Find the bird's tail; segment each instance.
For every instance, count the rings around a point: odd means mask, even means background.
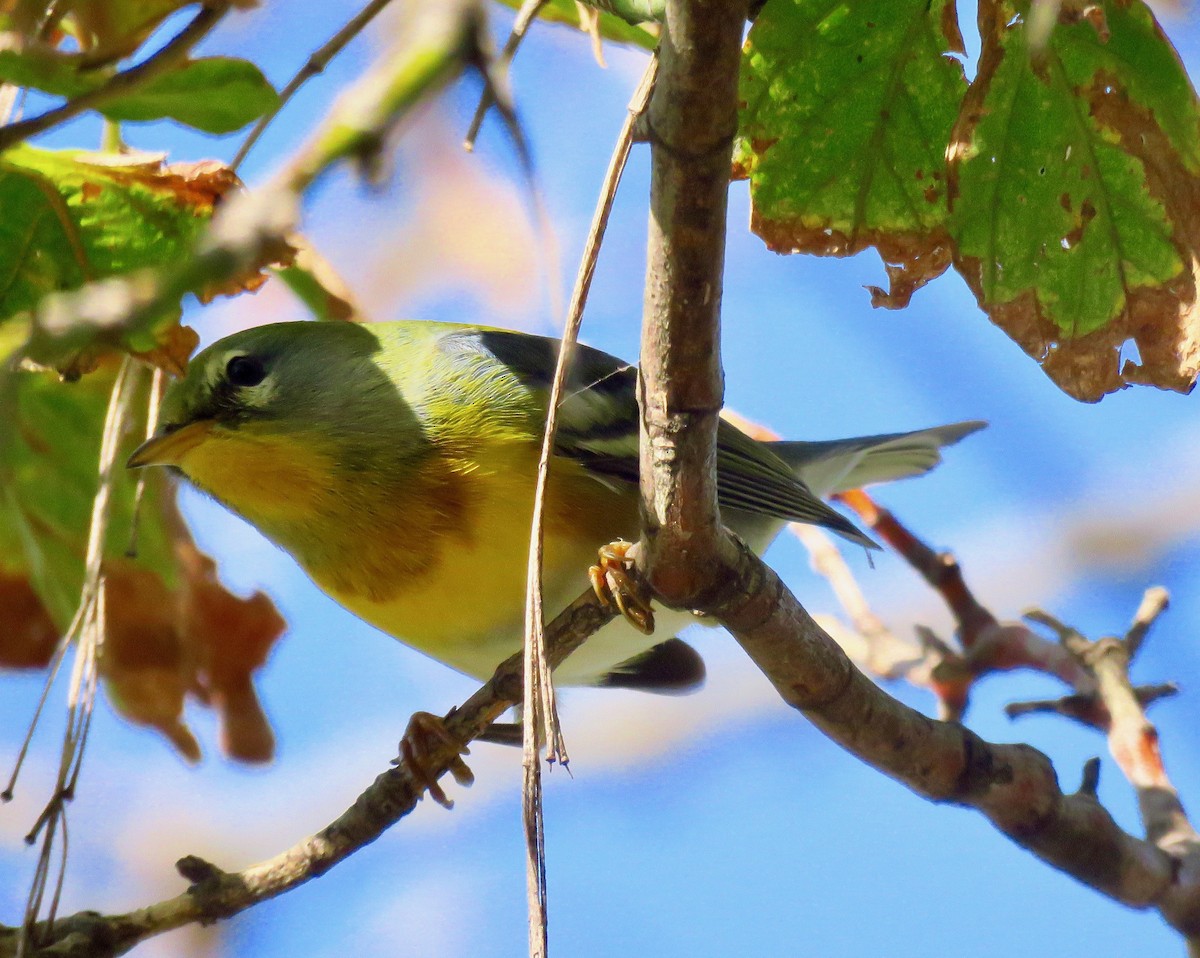
[[[940,448],[953,444],[987,425],[982,421],[968,421],[908,432],[819,442],[783,441],[769,444],[773,452],[785,461],[815,494],[822,497],[871,484],[919,475],[929,471],[941,461]]]

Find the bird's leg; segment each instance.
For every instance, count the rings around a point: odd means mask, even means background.
[[[633,544],[622,540],[617,540],[598,549],[599,562],[589,568],[588,573],[595,594],[606,607],[616,606],[626,620],[645,635],[653,634],[654,629],[654,617],[650,602],[645,596],[640,584],[629,572],[634,562],[626,555]]]
[[[399,756],[392,764],[403,764],[418,782],[427,790],[434,801],[448,809],[452,808],[454,803],[447,796],[429,769],[428,757],[436,749],[448,745],[458,752],[449,765],[449,771],[460,785],[469,786],[474,782],[474,775],[459,754],[469,754],[469,749],[463,746],[450,734],[445,725],[445,720],[428,712],[418,711],[412,715],[399,746]]]

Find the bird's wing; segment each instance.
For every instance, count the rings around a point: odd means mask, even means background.
[[[923,474],[941,462],[941,448],[954,443],[987,425],[981,421],[968,421],[914,431],[819,442],[777,442],[769,445],[819,495],[823,496],[876,483]]]
[[[593,683],[599,687],[622,688],[662,694],[683,694],[694,690],[703,684],[706,673],[703,659],[694,648],[676,636],[618,665]]]
[[[576,461],[603,481],[638,482],[638,410],[636,398],[637,368],[595,348],[577,345],[560,414],[555,451]],[[785,520],[820,524],[860,544],[873,548],[875,544],[854,525],[815,496],[770,447],[748,436],[722,420],[718,428],[718,497],[720,506]],[[549,393],[558,347],[558,340],[499,330],[486,330],[479,333],[479,344],[516,375],[525,386],[543,396]]]

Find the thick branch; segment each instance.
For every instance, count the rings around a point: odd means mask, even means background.
[[[737,83],[741,39],[747,6],[744,0],[683,0],[667,4],[658,78],[646,118],[646,133],[652,147],[651,203],[639,388],[642,413],[641,459],[644,535],[639,561],[653,589],[670,605],[690,607],[715,584],[709,558],[731,548],[720,521],[716,497],[716,429],[723,396],[719,326],[727,203],[733,139],[737,121]]]
[[[854,667],[842,650],[814,622],[777,577],[743,545],[721,530],[715,495],[715,429],[722,391],[718,352],[726,177],[735,106],[736,54],[744,5],[682,0],[667,6],[659,79],[649,114],[649,137],[653,145],[652,209],[641,370],[643,428],[641,470],[646,531],[639,560],[656,592],[669,602],[715,615],[734,634],[786,701],[853,754],[928,798],[977,808],[1007,835],[1048,862],[1118,900],[1136,907],[1158,907],[1167,919],[1187,934],[1200,886],[1168,851],[1123,832],[1088,790],[1065,796],[1049,760],[1029,745],[990,745],[957,723],[934,721],[889,697]],[[927,569],[962,621],[980,632],[994,630],[996,622],[970,595],[943,561]]]

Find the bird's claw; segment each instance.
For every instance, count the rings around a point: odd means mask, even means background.
[[[419,711],[412,715],[400,743],[398,759],[393,760],[393,764],[403,764],[418,783],[429,792],[430,797],[444,808],[451,809],[454,803],[437,782],[437,776],[430,771],[429,757],[437,749],[449,746],[457,752],[446,768],[460,785],[469,786],[474,782],[474,775],[460,756],[469,754],[469,749],[462,745],[447,729],[443,718],[427,712]]]
[[[654,615],[649,601],[644,595],[640,584],[630,573],[634,561],[626,555],[633,544],[622,540],[617,540],[598,549],[599,562],[589,568],[588,573],[592,588],[602,604],[610,608],[614,605],[625,619],[642,633],[648,635],[654,632]]]

